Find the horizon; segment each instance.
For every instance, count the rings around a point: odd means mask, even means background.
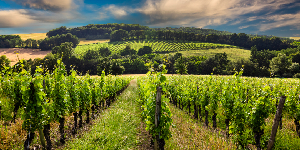
[[[212,29],[222,31],[227,31],[233,33],[241,33],[263,35],[271,35],[281,37],[300,37],[300,1],[294,0],[253,0],[249,1],[245,0],[214,0],[210,1],[198,0],[188,0],[184,1],[174,0],[131,0],[127,1],[115,0],[104,0],[100,2],[89,0],[64,0],[63,2],[58,0],[0,0],[0,35],[15,34],[45,33],[53,29],[63,26],[71,28],[93,24],[122,23],[129,24],[140,24],[151,28],[180,27],[193,27],[207,29]]]

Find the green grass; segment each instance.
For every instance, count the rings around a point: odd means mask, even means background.
[[[137,149],[139,142],[137,135],[138,133],[138,128],[141,124],[141,120],[138,106],[135,100],[138,98],[137,85],[135,84],[131,84],[116,100],[111,106],[111,107],[106,110],[100,114],[100,117],[95,120],[95,125],[91,129],[91,130],[87,132],[80,138],[75,139],[66,143],[65,149]]]
[[[249,50],[242,49],[238,48],[217,48],[215,49],[198,50],[194,50],[180,51],[180,53],[184,54],[182,55],[187,57],[189,56],[206,56],[207,58],[210,57],[214,56],[217,53],[224,53],[224,51],[227,55],[229,60],[235,60],[239,58],[249,59],[251,55],[251,51]],[[172,53],[170,54],[176,54],[174,53],[176,52]]]
[[[185,112],[175,107],[171,104],[169,102],[169,106],[172,113],[173,127],[170,128],[172,135],[170,139],[166,141],[165,149],[219,149],[217,150],[226,149],[236,149],[236,148],[235,144],[230,140],[232,139],[225,138],[225,137],[222,133],[216,132],[210,129],[205,127],[205,126],[198,122]]]

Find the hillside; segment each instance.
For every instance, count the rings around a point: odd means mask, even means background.
[[[151,47],[154,53],[165,54],[171,53],[172,54],[179,52],[183,54],[185,56],[205,56],[209,57],[213,56],[217,53],[227,53],[228,55],[229,60],[234,60],[238,58],[242,58],[246,59],[250,58],[250,50],[247,50],[239,48],[235,46],[224,44],[209,43],[197,42],[186,42],[164,41],[155,41],[149,40],[151,41],[135,41],[117,42],[101,43],[95,44],[81,45],[76,47],[75,49],[75,53],[80,55],[85,53],[88,50],[97,50],[101,48],[108,48],[114,53],[119,53],[119,51],[125,49],[126,46],[131,46],[129,47],[137,51],[144,46],[148,46]]]

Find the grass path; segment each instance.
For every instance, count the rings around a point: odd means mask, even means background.
[[[171,104],[169,104],[170,109],[172,113],[172,117],[174,126],[170,128],[173,137],[166,141],[165,149],[169,150],[170,149],[207,149],[218,150],[227,149],[225,150],[232,149],[236,149],[236,148],[233,142],[223,136],[223,135],[216,132],[212,132],[212,130],[205,127],[200,123],[197,123],[195,119],[194,119],[183,111],[175,107]]]
[[[139,146],[142,141],[139,137],[141,124],[141,119],[139,107],[136,101],[138,97],[138,91],[135,79],[130,84],[128,88],[124,91],[108,109],[104,110],[96,120],[94,126],[80,138],[73,139],[73,140],[66,143],[65,149],[140,149]]]

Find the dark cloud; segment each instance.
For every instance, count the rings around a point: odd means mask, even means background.
[[[72,7],[73,1],[71,0],[11,0],[18,4],[29,7],[29,8],[38,9],[53,11],[63,11],[68,10]]]

